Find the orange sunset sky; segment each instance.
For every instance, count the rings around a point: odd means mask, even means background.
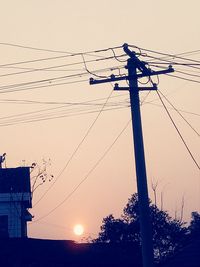
[[[112,50],[102,50],[108,48],[117,47],[126,43],[140,47],[169,54],[177,54],[194,51],[196,52],[185,54],[186,58],[199,61],[200,26],[199,17],[200,4],[199,0],[183,1],[167,1],[103,0],[99,1],[27,0],[1,0],[0,73],[0,95],[1,113],[0,117],[1,153],[7,152],[6,167],[29,166],[34,162],[42,165],[42,159],[51,160],[51,164],[48,168],[48,173],[54,175],[54,180],[45,183],[35,191],[31,213],[35,216],[33,222],[29,223],[28,232],[30,237],[57,239],[77,239],[97,236],[103,218],[112,212],[116,217],[120,216],[124,207],[132,193],[136,192],[136,183],[131,124],[120,134],[130,119],[129,97],[128,92],[112,92],[112,84],[89,85],[90,74],[75,77],[71,75],[86,73],[84,59],[87,63],[87,68],[91,71],[109,68],[103,75],[108,75],[119,72],[110,68],[125,66],[127,62],[120,62],[113,58],[105,61],[99,59],[113,56]],[[162,192],[164,209],[172,216],[180,216],[182,200],[184,197],[184,220],[189,222],[191,211],[200,211],[200,172],[188,153],[154,91],[148,95],[144,92],[139,95],[145,101],[141,107],[147,171],[149,187],[149,195],[153,199],[151,183],[158,183],[157,192],[159,206]],[[193,79],[199,82],[193,82],[164,75],[160,76],[158,88],[173,104],[177,109],[182,110],[182,114],[196,131],[192,130],[188,125],[174,110],[170,109],[171,114],[198,164],[200,164],[200,144],[199,140],[200,124],[200,96],[199,71],[198,67],[190,70]],[[74,237],[73,228],[78,222],[84,226],[85,232],[82,237]],[[118,136],[118,139],[97,167],[96,164]],[[123,48],[116,48],[116,55],[123,54]],[[178,71],[189,71],[184,66],[177,66]],[[88,54],[68,56],[72,53],[92,52]],[[53,186],[39,202],[37,202],[54,182]],[[76,191],[72,193],[83,180],[85,180]],[[90,131],[86,138],[82,141],[88,130]],[[130,48],[138,53],[139,49]]]

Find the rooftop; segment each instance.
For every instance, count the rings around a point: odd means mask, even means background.
[[[16,168],[0,168],[0,193],[10,193],[10,192],[14,193],[31,192],[30,179],[30,172],[29,167],[20,167]]]

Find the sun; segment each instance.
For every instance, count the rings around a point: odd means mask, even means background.
[[[79,224],[76,224],[73,229],[75,235],[80,236],[84,233],[84,229],[83,225]]]

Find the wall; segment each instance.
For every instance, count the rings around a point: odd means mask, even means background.
[[[22,237],[21,215],[22,213],[22,202],[20,201],[22,198],[21,194],[13,194],[15,193],[10,194],[6,193],[8,194],[0,194],[0,216],[3,215],[7,215],[8,217],[8,227],[9,237],[13,238],[16,237]],[[24,222],[25,228],[24,232],[26,233],[27,224],[28,223]],[[24,196],[24,198],[27,198],[27,196]]]

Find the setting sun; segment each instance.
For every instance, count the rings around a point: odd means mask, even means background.
[[[84,227],[80,224],[78,224],[74,226],[73,230],[75,234],[76,235],[80,236],[81,235],[84,233]]]

